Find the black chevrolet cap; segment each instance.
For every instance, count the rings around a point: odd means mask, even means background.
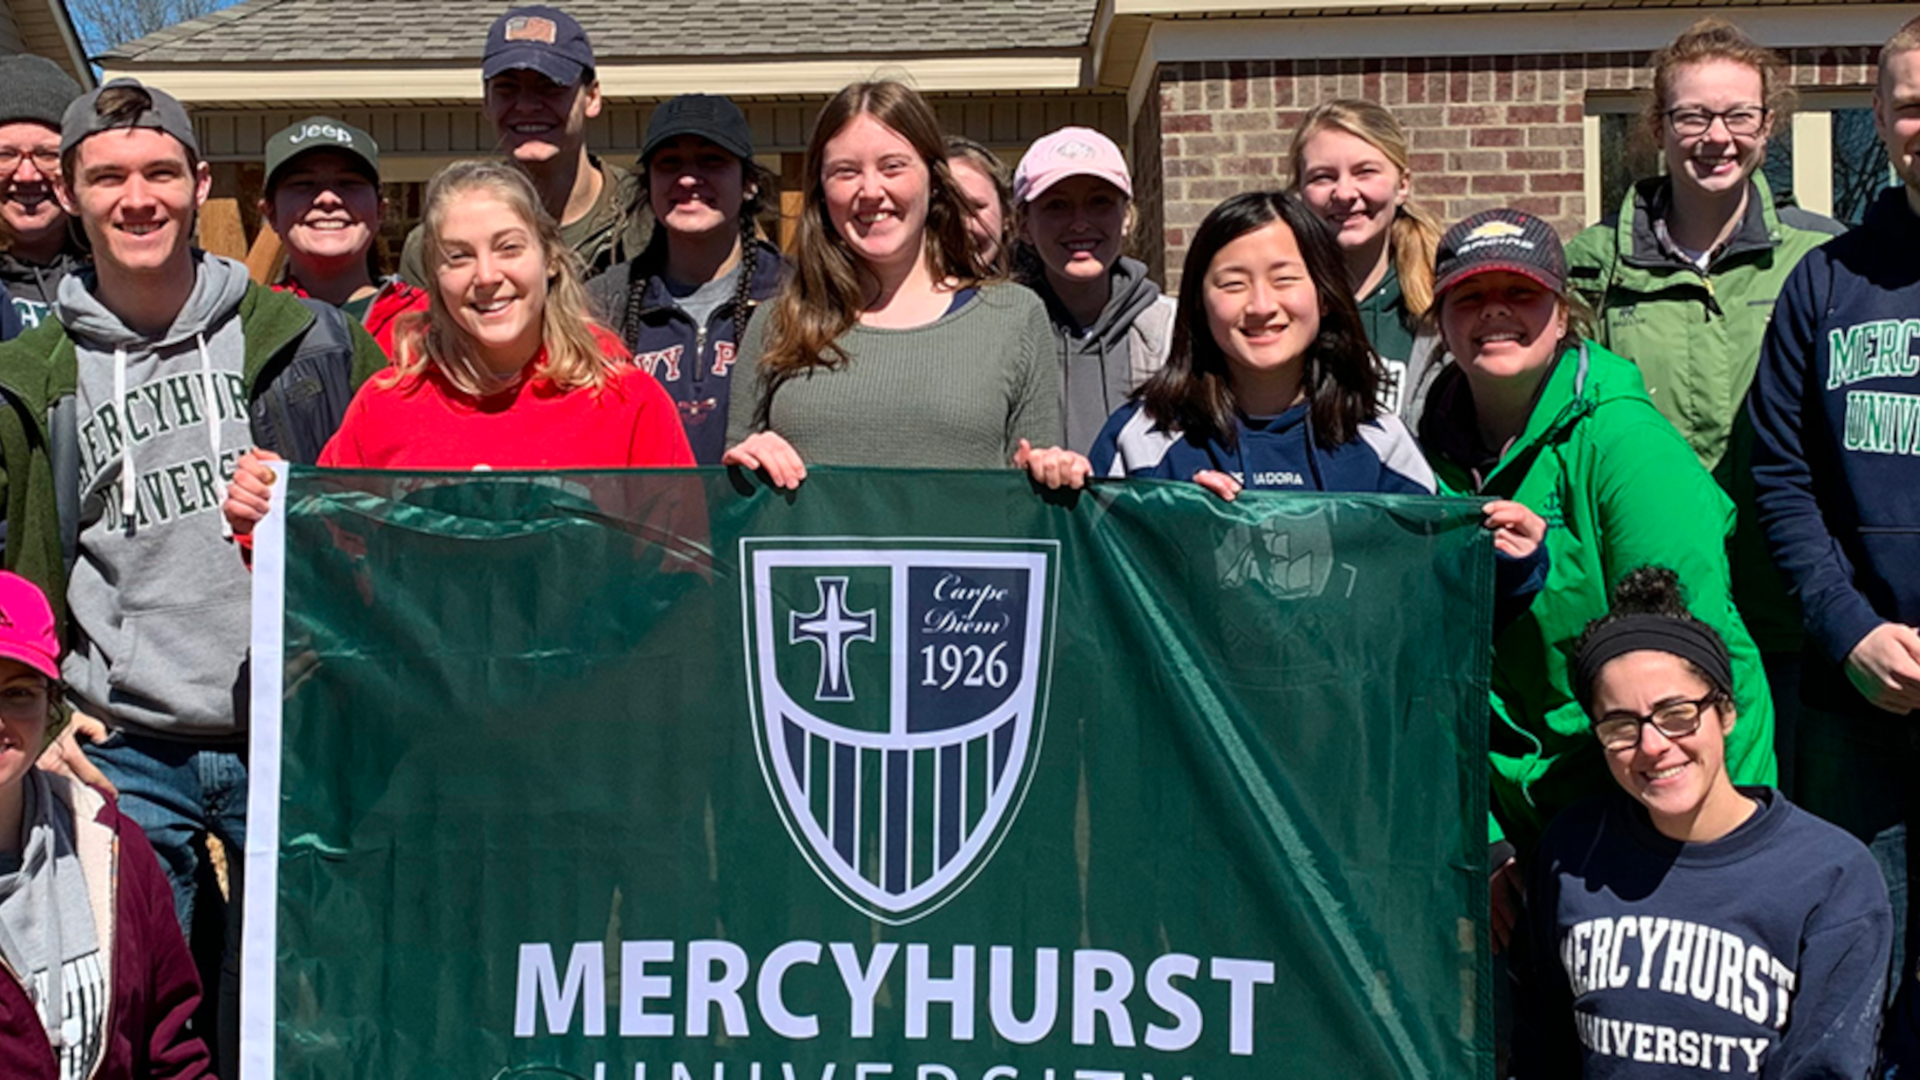
[[[1509,271],[1529,278],[1558,295],[1566,293],[1567,263],[1562,244],[1553,229],[1537,217],[1515,209],[1503,208],[1477,212],[1448,229],[1437,246],[1435,296],[1470,276],[1490,271]]]
[[[725,96],[701,94],[686,94],[668,100],[655,109],[650,118],[640,155],[642,161],[646,160],[659,145],[677,136],[691,135],[706,139],[741,159],[752,159],[753,153],[751,129],[741,110]]]

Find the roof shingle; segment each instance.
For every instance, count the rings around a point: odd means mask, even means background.
[[[700,0],[568,0],[563,6],[586,27],[600,64],[702,57],[730,58],[864,54],[880,56],[1076,48],[1087,44],[1098,0]],[[172,65],[280,62],[334,64],[406,62],[479,64],[488,25],[510,5],[499,0],[389,0],[385,4],[348,0],[249,0],[117,47],[98,58],[110,64]]]

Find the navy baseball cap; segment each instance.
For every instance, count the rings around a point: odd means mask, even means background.
[[[586,32],[574,18],[557,8],[546,6],[530,6],[512,9],[495,21],[490,29],[483,61],[482,77],[488,81],[509,70],[526,69],[535,71],[557,84],[568,86],[586,82],[595,68],[594,56]]]

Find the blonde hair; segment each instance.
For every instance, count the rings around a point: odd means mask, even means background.
[[[1304,153],[1308,141],[1321,131],[1334,130],[1359,139],[1379,150],[1404,177],[1411,178],[1409,139],[1390,111],[1374,102],[1355,99],[1337,99],[1321,103],[1308,112],[1293,136],[1290,152],[1292,174],[1290,189],[1299,194],[1305,166]],[[1431,215],[1409,202],[1397,207],[1389,234],[1389,247],[1407,310],[1417,320],[1433,305],[1434,264],[1442,229]]]
[[[578,257],[562,239],[558,226],[543,208],[529,179],[516,167],[502,162],[469,160],[452,163],[434,176],[427,187],[422,225],[425,254],[430,276],[428,313],[405,318],[395,333],[394,378],[423,376],[433,368],[461,391],[480,397],[495,388],[496,382],[478,356],[474,344],[449,311],[436,278],[442,257],[441,234],[449,209],[457,200],[476,195],[495,198],[506,206],[533,231],[547,266],[547,293],[541,319],[544,361],[536,375],[564,390],[601,389],[621,361],[604,354],[589,307]]]
[[[1718,17],[1706,17],[1698,20],[1651,58],[1655,89],[1643,118],[1657,143],[1661,141],[1665,112],[1670,102],[1674,77],[1680,68],[1721,59],[1752,68],[1761,77],[1763,102],[1776,131],[1787,118],[1798,98],[1788,79],[1785,62],[1778,52],[1756,43],[1735,25]]]

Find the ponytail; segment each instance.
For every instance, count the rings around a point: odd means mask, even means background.
[[[1389,243],[1405,306],[1409,315],[1415,319],[1423,318],[1434,303],[1435,264],[1437,248],[1443,231],[1429,213],[1408,202],[1397,207],[1390,229]]]

